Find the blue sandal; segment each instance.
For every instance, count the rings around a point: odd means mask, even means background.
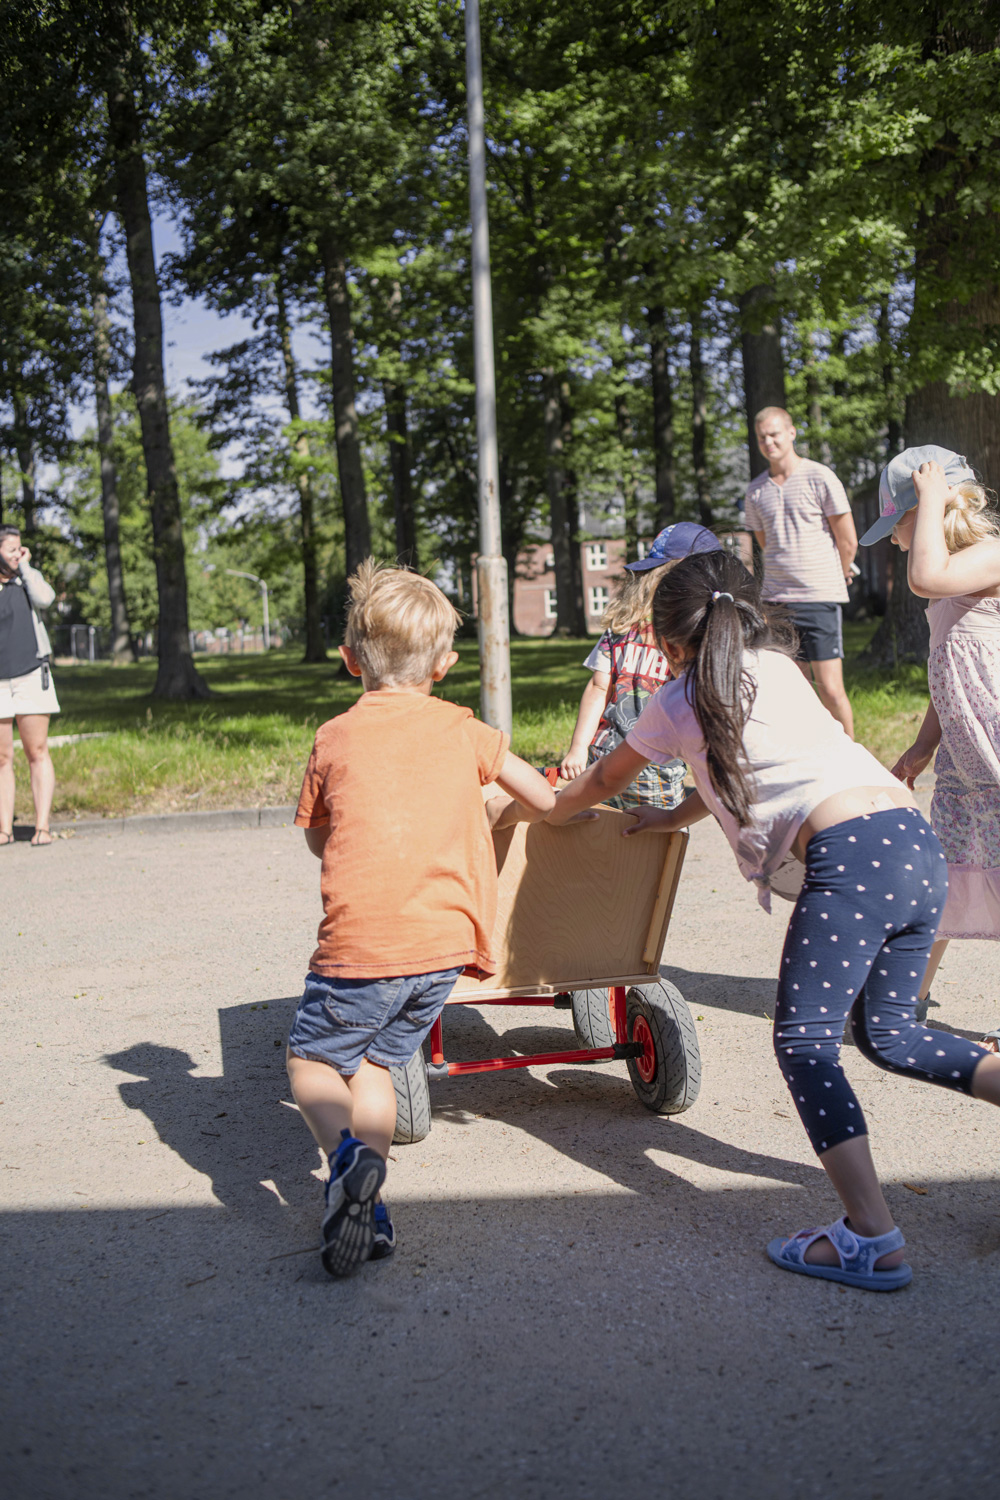
[[[901,1231],[895,1227],[885,1234],[873,1237],[860,1236],[847,1226],[844,1216],[830,1226],[802,1230],[789,1239],[777,1238],[768,1243],[767,1254],[779,1268],[872,1291],[894,1291],[907,1285],[912,1280],[912,1268],[905,1262],[891,1269],[875,1270],[875,1264],[878,1259],[906,1246]],[[807,1263],[804,1256],[811,1245],[825,1236],[833,1246],[840,1261],[839,1267]]]

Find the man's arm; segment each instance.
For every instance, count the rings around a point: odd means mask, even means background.
[[[858,550],[858,540],[852,512],[849,511],[838,515],[830,515],[826,518],[835,542],[840,557],[843,574],[849,584],[852,580],[851,568]]]

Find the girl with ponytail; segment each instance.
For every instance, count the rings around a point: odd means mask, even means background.
[[[948,888],[944,853],[908,789],[847,734],[816,697],[762,610],[758,585],[742,564],[723,552],[683,560],[660,582],[653,600],[653,629],[674,675],[653,698],[624,742],[560,792],[548,821],[562,824],[632,782],[643,766],[679,757],[691,767],[696,789],[675,809],[639,808],[625,834],[680,829],[712,814],[725,832],[744,876],[755,883],[766,910],[788,864],[799,860],[803,878],[786,936],[779,975],[774,1030],[775,1054],[809,1138],[844,1205],[845,1215],[833,1224],[771,1241],[767,1253],[780,1268],[869,1290],[892,1290],[907,1284],[912,1274],[875,1173],[863,1113],[838,1059],[847,1020],[858,1049],[880,1068],[1000,1103],[1000,1059],[961,1038],[927,1030],[914,1019],[920,982]]]

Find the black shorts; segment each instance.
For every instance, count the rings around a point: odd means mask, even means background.
[[[799,648],[795,659],[804,662],[812,662],[844,658],[842,606],[838,603],[819,602],[815,603],[798,602],[784,604],[783,609],[799,635]]]

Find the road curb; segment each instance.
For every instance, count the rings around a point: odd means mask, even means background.
[[[136,832],[146,834],[226,830],[237,828],[267,828],[293,826],[296,805],[198,811],[152,815],[142,815],[57,822],[51,824],[52,833],[64,836],[110,835],[119,833]],[[935,779],[932,774],[925,773],[919,779],[916,789],[928,806]]]
[[[129,832],[148,834],[211,831],[239,828],[263,828],[292,826],[295,813],[295,805],[278,807],[263,807],[244,809],[224,809],[153,815],[139,815],[113,818],[89,819],[51,823],[52,833],[66,836],[108,835]]]

